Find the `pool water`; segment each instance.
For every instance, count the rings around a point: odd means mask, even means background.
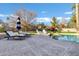
[[[59,40],[64,40],[68,41],[77,42],[79,43],[79,36],[75,35],[63,35],[59,36],[53,36],[54,39]]]

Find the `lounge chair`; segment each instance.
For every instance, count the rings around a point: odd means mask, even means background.
[[[45,35],[50,36],[50,33],[49,33],[44,29],[41,31],[36,30],[37,34],[41,35]]]
[[[27,36],[25,37],[30,37],[31,35],[31,33],[27,32],[19,31],[20,34],[23,34]]]
[[[7,37],[9,41],[10,38],[14,39],[17,38],[21,39],[22,38],[23,39],[27,36],[24,34],[20,34],[17,32],[9,31],[5,31],[5,32],[7,36],[6,39]]]
[[[50,36],[50,32],[49,34],[44,28],[42,31],[43,35],[45,35]]]
[[[45,34],[47,34],[47,31],[43,29],[42,32]]]
[[[21,34],[30,35],[30,33],[21,31],[18,32]]]
[[[37,29],[36,32],[37,34],[41,34],[40,33]]]

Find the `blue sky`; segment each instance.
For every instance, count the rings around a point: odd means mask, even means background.
[[[71,17],[72,13],[72,5],[74,4],[68,3],[28,3],[24,4],[23,2],[23,4],[19,3],[3,3],[5,4],[1,3],[3,4],[0,3],[0,18],[4,19],[5,18],[7,17],[4,15],[9,15],[15,13],[16,11],[17,10],[21,8],[24,8],[31,11],[31,10],[35,12],[36,12],[37,16],[37,18],[51,18],[55,16],[56,18],[57,16],[57,19],[61,20],[59,19],[64,18],[67,20],[71,19],[68,17]],[[4,16],[4,17],[3,18],[3,16]]]

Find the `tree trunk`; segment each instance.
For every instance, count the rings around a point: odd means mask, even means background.
[[[78,5],[79,5],[77,2],[76,5],[76,27],[79,32],[79,9]]]

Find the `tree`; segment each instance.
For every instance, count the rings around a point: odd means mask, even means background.
[[[70,28],[76,28],[76,15],[73,15],[68,23],[67,27]]]
[[[53,17],[51,22],[51,26],[56,27],[57,27],[58,23],[57,24],[57,19],[54,17]]]
[[[57,31],[58,23],[56,18],[54,17],[53,16],[51,23],[51,25],[50,30],[55,31]]]
[[[60,27],[63,28],[67,28],[67,23],[66,19],[63,18],[60,24]]]
[[[38,23],[37,28],[43,30],[44,29],[48,29],[46,28],[47,26],[43,23],[39,24]]]
[[[77,24],[76,15],[76,4],[73,4],[72,9],[74,12],[72,14],[70,21],[68,23],[67,27],[72,28],[76,28],[76,22]],[[78,5],[78,7],[79,7],[79,6]]]
[[[12,16],[8,17],[9,21],[9,25],[14,28],[16,28],[16,21],[18,16],[21,20],[21,22],[22,30],[26,31],[31,29],[31,26],[29,25],[32,20],[36,15],[34,12],[26,10],[27,9],[19,9],[19,10],[15,12]]]
[[[5,23],[1,18],[0,20],[0,32],[4,32],[5,30]]]
[[[22,21],[23,20],[24,20],[29,23],[33,20],[32,19],[36,17],[36,13],[35,12],[24,9],[18,9],[20,10],[16,11],[15,15],[20,17]]]

